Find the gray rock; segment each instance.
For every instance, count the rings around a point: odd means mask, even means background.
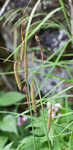
[[[30,85],[32,80],[34,80],[35,85],[34,89],[35,87],[35,92],[37,92],[38,88],[36,83],[37,83],[38,80],[38,83],[40,90],[43,94],[45,94],[51,90],[56,86],[57,86],[53,92],[50,94],[54,94],[61,91],[61,89],[62,91],[65,83],[61,84],[60,86],[58,85],[60,82],[61,81],[60,78],[68,78],[68,74],[66,70],[62,67],[55,67],[55,68],[52,72],[49,78],[49,75],[51,68],[48,63],[48,65],[44,64],[43,66],[42,62],[39,62],[35,59],[34,63],[32,63],[32,52],[28,54],[28,69],[29,67],[28,77],[29,85]],[[24,73],[22,71],[21,75],[21,77],[24,81]],[[23,61],[22,64],[21,68],[23,69],[24,67]],[[52,78],[51,76],[52,74]]]

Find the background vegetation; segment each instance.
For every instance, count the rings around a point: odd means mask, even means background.
[[[73,75],[72,71],[73,61],[73,52],[72,54],[73,46],[72,44],[73,40],[73,25],[72,20],[73,16],[72,11],[73,6],[71,0],[67,4],[60,0],[59,1],[59,7],[55,8],[48,12],[39,11],[38,8],[41,2],[38,0],[33,6],[33,8],[29,10],[29,5],[25,8],[12,9],[2,14],[0,18],[2,27],[8,26],[12,29],[7,32],[11,32],[12,42],[13,40],[12,50],[8,49],[8,47],[4,47],[3,38],[0,43],[1,47],[0,70],[0,78],[1,82],[0,87],[0,149],[3,150],[73,150],[73,109],[72,111],[73,105]],[[47,58],[44,60],[44,55],[45,49],[41,43],[39,37],[40,32],[49,29],[47,28],[52,28],[52,29],[56,28],[64,31],[67,37],[66,42],[58,49],[50,55],[47,54]],[[46,93],[42,94],[41,90],[44,85],[44,80],[47,82],[48,78],[53,79],[59,79],[59,83]],[[60,76],[52,74],[56,67],[59,67],[65,69],[69,77],[64,78]],[[36,67],[32,68],[29,67],[30,61],[28,56],[32,53],[32,65],[36,61],[38,65]],[[38,78],[35,77],[37,73],[44,77],[41,86],[39,83]],[[43,71],[37,71],[48,67],[50,68],[48,72],[43,75]],[[66,86],[63,86],[62,90],[56,93],[56,89],[60,87],[64,83],[66,83]],[[33,38],[37,42],[38,46],[31,46],[32,40]],[[40,54],[40,59],[36,59],[34,55],[38,50],[38,58]],[[68,45],[69,47],[69,53],[67,53]],[[36,84],[36,90],[34,89]],[[58,16],[61,14],[62,17]],[[21,77],[22,74],[23,80]],[[31,82],[28,80],[31,79]]]

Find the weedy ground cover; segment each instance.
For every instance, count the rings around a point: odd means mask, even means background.
[[[59,0],[60,7],[55,9],[48,13],[39,13],[36,11],[39,4],[41,0],[38,0],[31,11],[30,16],[28,13],[20,18],[13,24],[13,21],[17,15],[17,13],[22,10],[19,9],[8,12],[1,17],[1,19],[6,18],[4,25],[8,23],[12,24],[12,30],[14,34],[14,49],[9,56],[5,59],[3,63],[8,63],[13,55],[13,60],[12,64],[13,70],[8,72],[0,72],[0,75],[9,75],[13,74],[15,76],[13,77],[15,84],[14,89],[17,91],[4,91],[4,89],[0,90],[0,146],[1,150],[58,150],[73,150],[73,112],[72,108],[73,94],[73,72],[72,74],[73,58],[72,60],[73,53],[64,53],[70,43],[72,45],[73,40],[72,35],[72,7],[73,5],[69,2],[71,12],[67,13],[67,9],[64,4],[62,0]],[[67,40],[62,46],[49,56],[44,60],[44,53],[43,46],[40,41],[38,34],[40,30],[50,28],[48,27],[57,28],[63,30],[67,36]],[[41,90],[44,85],[44,83],[48,78],[55,79],[59,79],[59,83],[56,85],[46,93],[42,96]],[[40,52],[41,60],[35,59],[40,64],[32,69],[28,67],[30,63],[28,57],[29,52],[31,53],[33,50],[32,64],[34,64],[34,60],[35,58],[34,54],[36,49]],[[52,74],[56,67],[61,67],[65,69],[68,75],[68,79],[60,76]],[[65,19],[65,24],[56,19],[56,20],[53,19],[53,15],[55,17],[56,13],[60,11],[63,13],[64,21]],[[31,38],[33,38],[33,35],[38,45],[38,47],[31,48],[30,45]],[[36,73],[44,76],[44,80],[42,81],[42,85],[40,85],[38,80],[35,75]],[[42,68],[46,68],[48,67],[50,68],[48,72],[43,75],[43,71],[39,72],[38,70]],[[63,89],[58,92],[54,91],[62,85],[66,82],[66,86],[63,86]],[[70,56],[71,58],[65,60],[60,58],[64,56]],[[21,77],[20,77],[23,72],[24,78],[22,82]],[[15,17],[12,20],[11,15],[15,13]],[[20,38],[18,32],[18,31],[20,28]],[[29,77],[32,80],[29,84]],[[21,42],[18,44],[19,38]],[[23,70],[21,67],[23,62]],[[35,92],[35,84],[37,89]],[[8,16],[10,12],[10,16]],[[38,16],[38,20],[36,19]],[[25,26],[25,31],[24,29]]]

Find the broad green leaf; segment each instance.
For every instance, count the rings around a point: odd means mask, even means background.
[[[16,134],[17,134],[16,121],[16,120],[12,115],[8,115],[4,117],[3,120],[0,121],[0,130],[7,132],[12,132]]]
[[[4,107],[5,106],[9,106],[13,104],[17,104],[15,103],[18,102],[24,98],[25,96],[25,95],[18,92],[6,92],[8,93],[4,93],[2,94],[1,92],[0,99],[0,106]]]
[[[40,150],[49,150],[48,147],[46,148],[40,148]]]
[[[11,143],[7,145],[2,149],[5,150],[15,150],[11,148],[11,147],[13,143]]]
[[[20,142],[20,144],[17,148],[16,150],[21,150],[19,149],[24,150],[34,150],[34,137],[33,136],[29,136],[25,138]]]
[[[8,139],[8,137],[4,136],[0,136],[0,149],[2,149],[6,143]]]

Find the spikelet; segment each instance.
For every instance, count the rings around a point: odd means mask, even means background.
[[[48,132],[50,130],[52,117],[52,104],[50,103],[49,111],[48,120]]]
[[[22,24],[21,26],[21,37],[22,45],[20,51],[19,50],[17,57],[19,58],[17,59],[19,60],[15,61],[14,66],[14,72],[17,84],[20,91],[21,91],[21,84],[20,77],[18,71],[20,70],[21,64],[23,57],[24,46],[23,35]]]
[[[23,57],[24,48],[24,44],[23,33],[23,27],[21,23],[21,29],[20,27],[21,31],[21,38],[22,44],[20,54],[20,61],[22,61]]]
[[[70,17],[71,29],[72,39],[72,43],[73,41],[73,0],[69,0],[70,12]]]
[[[26,51],[24,54],[24,76],[26,84],[27,84],[28,80],[28,56]]]
[[[16,52],[15,55],[13,56],[15,56],[14,69],[14,73],[17,84],[19,90],[21,91],[21,82],[19,74],[20,66],[20,58],[19,60],[20,56],[19,51],[16,55]],[[17,46],[17,29],[15,27],[14,34],[14,50]]]
[[[23,58],[24,45],[23,34],[22,23],[20,27],[21,33],[21,42],[22,40],[21,48],[18,54],[18,62],[21,62],[19,63],[18,64],[19,71],[20,69]]]
[[[42,46],[39,39],[38,35],[35,35],[35,38],[40,48],[41,55],[42,63],[44,63],[44,57],[42,49]]]
[[[30,85],[31,91],[31,97],[32,107],[35,114],[37,115],[37,113],[35,101],[35,97],[34,86],[34,82],[32,81]]]
[[[28,56],[26,50],[24,53],[24,73],[25,85],[25,89],[27,97],[27,104],[29,107],[29,99],[27,87],[28,81]]]
[[[21,63],[16,61],[14,63],[14,73],[15,77],[18,87],[18,88],[21,92],[21,83],[18,71],[18,63]]]

